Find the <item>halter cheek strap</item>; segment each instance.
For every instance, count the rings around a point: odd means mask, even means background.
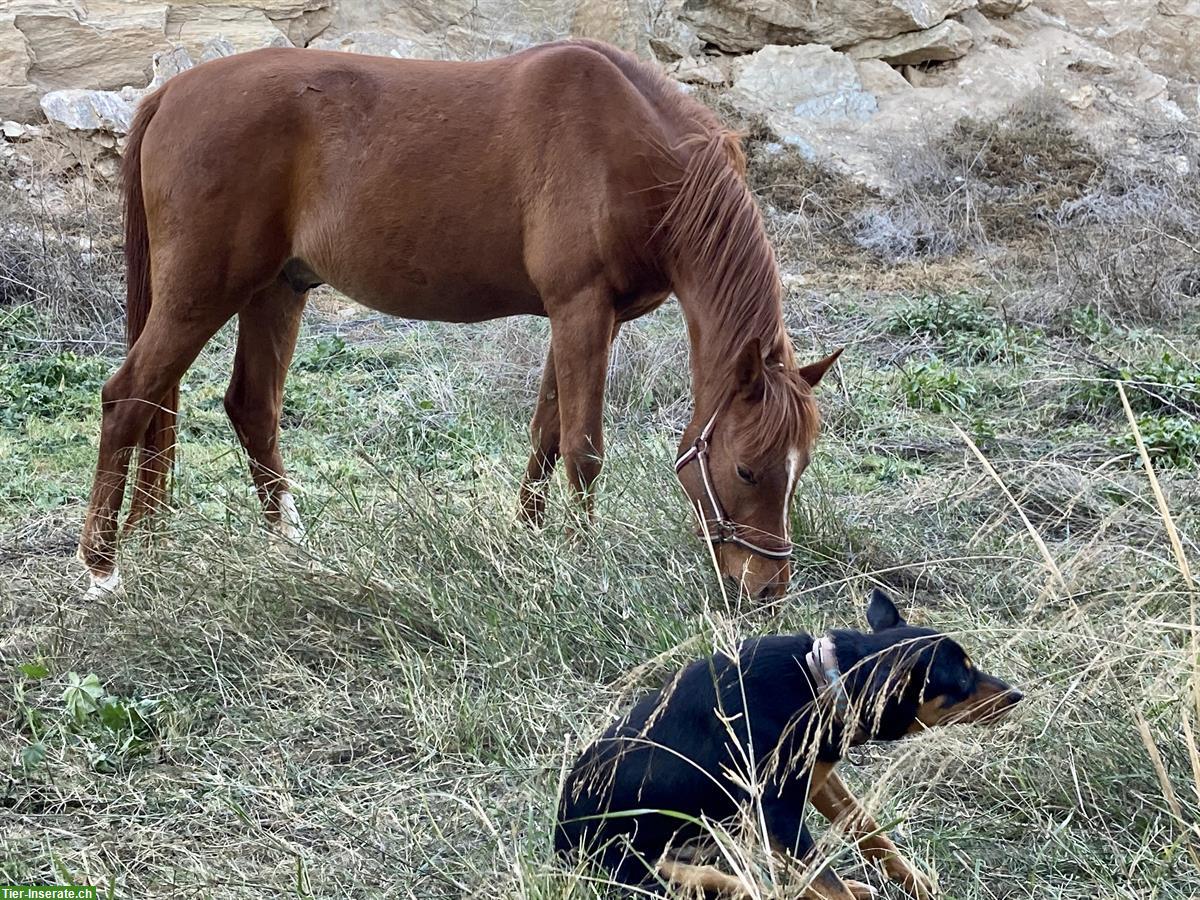
[[[745,527],[729,518],[724,511],[712,481],[708,462],[709,444],[718,414],[714,413],[690,448],[676,459],[675,468],[677,475],[692,461],[697,461],[702,481],[714,518],[708,529],[708,538],[712,544],[732,544],[764,558],[782,560],[790,558],[793,548],[792,541],[781,539],[779,548],[769,548],[746,539],[740,533]]]

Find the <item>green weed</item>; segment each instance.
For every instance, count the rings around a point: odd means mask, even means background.
[[[159,703],[153,699],[113,696],[94,673],[82,676],[75,672],[65,673],[66,683],[58,697],[61,706],[52,703],[54,696],[45,682],[51,672],[43,662],[30,662],[18,666],[14,697],[19,718],[17,730],[27,738],[18,755],[20,770],[31,775],[46,764],[48,755],[59,757],[64,753],[83,751],[92,770],[104,774],[115,773],[127,767],[133,760],[147,753],[155,736]]]
[[[1121,414],[1122,408],[1114,383],[1119,381],[1124,385],[1129,402],[1135,412],[1156,415],[1183,415],[1200,413],[1200,364],[1176,353],[1165,351],[1160,355],[1141,362],[1102,370],[1100,378],[1083,382],[1073,392],[1073,401],[1087,408]]]
[[[887,317],[886,326],[890,334],[927,339],[938,350],[939,355],[966,363],[1001,361],[1017,361],[1024,358],[1026,352],[1015,331],[973,294],[961,293],[948,296],[918,297],[898,306]]]
[[[968,377],[937,359],[925,361],[911,361],[903,367],[900,374],[899,389],[905,404],[911,408],[927,410],[936,413],[963,412],[978,393],[977,388]]]
[[[1200,457],[1200,421],[1194,418],[1183,416],[1146,415],[1138,418],[1138,429],[1149,454],[1158,464],[1182,468],[1194,467]],[[1109,445],[1131,455],[1133,465],[1141,466],[1137,459],[1136,441],[1132,430],[1109,439]]]

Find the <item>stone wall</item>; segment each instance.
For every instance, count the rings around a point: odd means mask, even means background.
[[[21,124],[49,120],[82,132],[123,133],[139,96],[174,73],[208,58],[270,45],[313,47],[400,57],[461,59],[493,56],[567,34],[604,39],[661,63],[678,81],[722,90],[745,114],[762,116],[784,141],[870,181],[874,155],[970,114],[989,115],[1031,91],[1058,93],[1092,126],[1125,108],[1170,118],[1197,117],[1200,99],[1200,0],[971,0],[125,0],[9,0],[0,11],[0,119],[10,140],[21,137]]]

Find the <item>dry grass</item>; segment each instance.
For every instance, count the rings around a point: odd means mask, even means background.
[[[535,534],[511,522],[547,329],[539,322],[413,327],[323,301],[311,310],[288,387],[284,446],[311,534],[303,549],[275,546],[263,527],[221,404],[233,342],[223,332],[185,383],[182,467],[172,513],[122,550],[128,593],[87,604],[72,553],[93,458],[99,380],[92,358],[63,357],[57,335],[73,285],[12,297],[0,386],[11,395],[54,382],[34,405],[0,414],[0,619],[0,714],[9,737],[0,802],[0,882],[89,881],[120,897],[195,896],[586,898],[603,895],[582,872],[560,872],[548,855],[558,782],[574,754],[626,701],[689,659],[748,634],[860,624],[863,592],[878,581],[902,596],[911,619],[952,633],[987,667],[1028,692],[1025,708],[999,729],[954,729],[852,753],[847,778],[950,898],[1188,898],[1200,893],[1192,850],[1200,821],[1194,587],[1199,500],[1194,461],[1137,450],[1144,409],[1195,422],[1187,376],[1166,387],[1140,376],[1169,344],[1184,369],[1200,360],[1194,307],[1181,303],[1136,325],[1077,302],[1050,333],[1011,313],[1007,294],[954,258],[888,266],[863,256],[862,271],[846,262],[838,291],[791,292],[787,313],[802,353],[844,344],[851,348],[821,394],[829,425],[793,510],[797,574],[787,599],[766,609],[726,595],[690,533],[669,463],[689,406],[683,326],[673,306],[623,331],[610,376],[609,456],[595,528],[568,538],[568,498],[558,484],[547,529]],[[818,176],[766,168],[770,226],[777,229],[799,210],[849,212]],[[730,844],[732,862],[762,877],[770,865],[753,840]],[[1129,371],[1132,426],[1110,381],[1113,360]],[[931,410],[924,392],[967,390],[968,404]],[[832,838],[823,845],[847,875],[859,867],[853,853]],[[916,292],[924,276],[935,284],[953,275],[968,293]],[[100,286],[119,282],[112,256],[88,275]],[[1058,235],[1083,226],[1045,218]]]

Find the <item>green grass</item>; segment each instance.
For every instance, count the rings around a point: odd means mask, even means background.
[[[689,408],[683,323],[674,304],[622,331],[609,379],[608,456],[594,527],[581,531],[560,475],[543,531],[517,526],[513,512],[548,328],[533,319],[476,326],[411,325],[326,303],[310,309],[287,387],[282,444],[310,535],[302,548],[277,545],[261,521],[242,455],[221,407],[234,344],[230,327],[206,350],[183,385],[182,453],[169,512],[121,547],[126,593],[85,603],[83,576],[72,556],[94,463],[99,385],[120,360],[119,349],[54,341],[55,319],[27,303],[3,309],[0,426],[0,711],[7,740],[0,800],[0,882],[88,881],[120,897],[503,897],[563,900],[600,896],[579,872],[560,872],[548,855],[559,780],[576,752],[628,702],[691,658],[750,634],[862,625],[862,598],[872,583],[890,585],[914,621],[953,633],[981,664],[1027,691],[1026,705],[999,729],[952,729],[853,753],[846,776],[949,898],[1186,898],[1200,894],[1200,872],[1187,850],[1200,814],[1184,723],[1196,730],[1191,643],[1194,605],[1111,381],[1125,381],[1153,454],[1161,442],[1151,417],[1179,419],[1185,435],[1156,457],[1159,478],[1186,557],[1198,567],[1193,387],[1200,332],[1194,319],[1132,329],[1087,312],[1052,327],[1011,318],[983,284],[967,293],[860,291],[792,296],[787,311],[802,357],[849,344],[838,371],[819,391],[827,428],[792,509],[797,574],[785,599],[766,607],[730,594],[693,536],[670,464]],[[836,840],[826,846],[849,876],[859,865]],[[968,433],[997,473],[991,477],[953,427]],[[1162,758],[1168,793],[1138,724]],[[767,862],[750,842],[744,852],[754,867]]]

